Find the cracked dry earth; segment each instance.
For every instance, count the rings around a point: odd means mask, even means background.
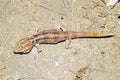
[[[120,78],[120,35],[120,21],[119,17],[120,11],[120,3],[116,4],[112,9],[111,6],[106,6],[107,0],[52,0],[1,0],[0,3],[0,59],[0,80],[119,80]],[[72,40],[71,47],[73,48],[69,49],[65,49],[66,42],[64,42],[57,44],[53,45],[47,44],[41,44],[40,46],[43,52],[37,53],[34,48],[29,54],[24,54],[22,55],[13,53],[16,42],[25,37],[30,36],[39,32],[39,31],[51,29],[55,29],[59,26],[63,27],[69,30],[80,31],[101,32],[110,33],[108,32],[114,33],[114,37],[104,38],[81,38]]]

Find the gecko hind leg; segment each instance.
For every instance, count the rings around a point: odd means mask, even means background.
[[[67,39],[66,41],[67,45],[65,45],[65,48],[68,49],[72,48],[71,43],[71,39]]]
[[[58,28],[62,31],[68,31],[64,28],[62,27]]]
[[[55,22],[55,27],[56,25],[57,30],[63,31],[67,31],[66,28],[62,27],[65,25]]]
[[[56,28],[59,30],[62,31],[68,31],[66,29],[60,26]]]

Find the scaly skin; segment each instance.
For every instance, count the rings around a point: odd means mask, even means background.
[[[113,34],[106,34],[100,33],[86,32],[82,32],[68,31],[53,30],[45,30],[41,32],[35,35],[34,35],[31,37],[24,38],[19,41],[16,45],[14,53],[22,53],[26,54],[30,52],[31,51],[33,47],[36,43],[42,44],[46,43],[44,44],[48,43],[47,44],[49,43],[52,44],[61,42],[67,40],[68,40],[69,43],[68,44],[69,46],[71,39],[79,38],[83,37],[84,39],[85,37],[92,38],[96,38],[94,37],[98,38],[102,38],[109,37],[113,36]]]

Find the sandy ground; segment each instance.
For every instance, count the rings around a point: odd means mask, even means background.
[[[0,0],[0,80],[76,80],[120,80],[120,26],[120,19],[118,18],[120,11],[120,4],[118,3],[115,7],[111,9],[111,7],[107,7],[103,1],[104,0]],[[16,42],[25,37],[30,36],[39,32],[40,31],[50,29],[56,29],[56,26],[61,26],[69,30],[80,31],[103,32],[109,33],[110,31],[116,35],[114,37],[104,38],[83,38],[72,40],[72,49],[65,49],[65,42],[53,45],[48,44],[44,44],[40,45],[42,50],[42,53],[37,53],[34,49],[28,54],[21,55],[13,53]]]

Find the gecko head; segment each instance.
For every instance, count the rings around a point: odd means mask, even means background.
[[[18,43],[17,41],[14,51],[15,54],[25,54],[29,53],[32,49],[34,43],[34,39],[32,38],[25,38],[21,39]]]

